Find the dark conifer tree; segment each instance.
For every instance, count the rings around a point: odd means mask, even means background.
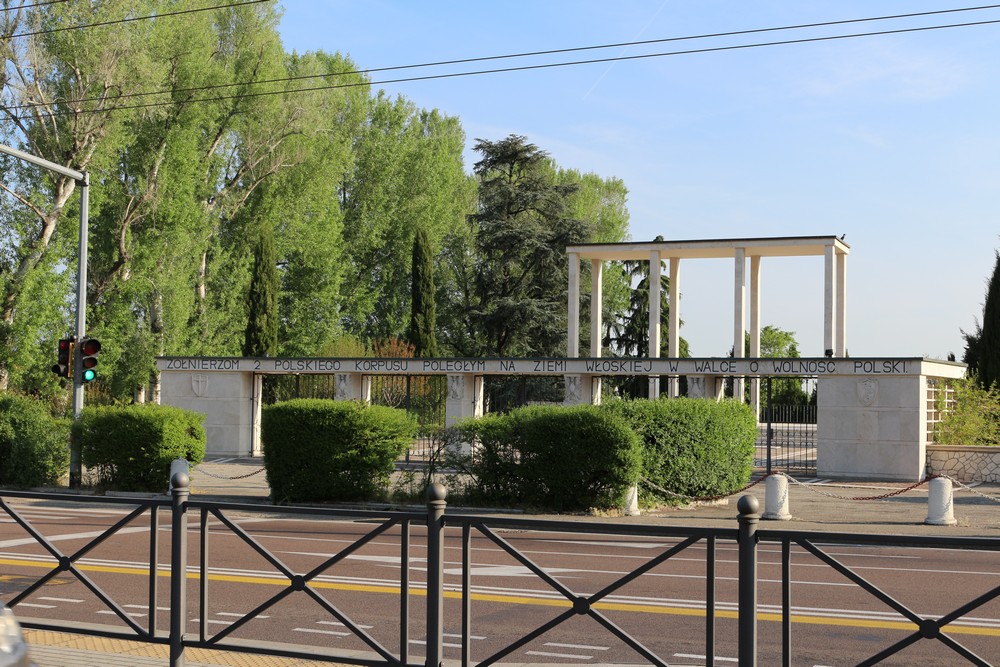
[[[981,326],[981,331],[978,341],[978,377],[983,386],[988,387],[1000,382],[1000,252],[997,252],[994,270],[988,285]]]
[[[410,341],[413,345],[417,357],[437,357],[436,324],[436,308],[433,257],[428,236],[423,227],[417,229],[413,244],[411,270],[412,272]]]
[[[278,347],[278,295],[280,284],[277,268],[273,234],[270,224],[260,224],[258,239],[254,249],[254,261],[248,297],[249,309],[242,354],[246,357],[265,357],[277,355]]]

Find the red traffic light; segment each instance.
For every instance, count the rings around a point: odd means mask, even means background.
[[[59,339],[57,350],[57,363],[51,367],[51,370],[60,377],[69,378],[73,377],[73,352],[75,341],[75,337]]]
[[[95,355],[103,348],[99,340],[91,338],[86,338],[81,342],[80,349],[82,355],[86,357]]]

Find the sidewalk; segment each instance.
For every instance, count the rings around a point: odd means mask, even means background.
[[[924,525],[928,515],[928,487],[926,483],[909,490],[910,484],[805,479],[788,483],[788,509],[792,518],[786,521],[760,521],[760,529],[887,534],[1000,537],[1000,484],[954,486],[953,512],[957,523],[951,526]],[[168,647],[62,633],[27,630],[33,660],[41,667],[165,667],[169,664]],[[267,482],[261,458],[231,458],[205,461],[191,470],[191,493],[194,498],[270,504]],[[623,526],[650,523],[691,527],[700,526],[735,528],[737,494],[721,501],[643,512],[637,516],[558,516],[565,520],[620,521]],[[317,667],[328,663],[229,652],[189,649],[185,653],[187,667]],[[761,513],[765,508],[765,483],[758,483],[747,491],[758,499]],[[895,494],[884,498],[861,500],[856,499],[878,497]]]

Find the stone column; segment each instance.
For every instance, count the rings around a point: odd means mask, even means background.
[[[749,357],[754,358],[760,357],[761,343],[761,256],[751,256],[750,271],[750,336]],[[759,419],[760,411],[760,377],[752,377],[750,381],[750,402],[755,414]]]
[[[580,262],[578,253],[568,253],[568,260],[569,264],[568,271],[569,282],[568,289],[567,358],[579,358],[579,346],[580,336],[579,327],[580,311]]]
[[[837,343],[835,349],[836,356],[841,357],[847,357],[846,332],[846,309],[847,305],[846,272],[846,263],[847,257],[846,253],[838,253],[836,270],[837,276],[837,298],[836,321],[838,329]]]
[[[735,248],[734,299],[733,348],[734,358],[744,358],[744,335],[746,324],[746,259],[745,248]],[[744,384],[743,379],[733,377],[734,401],[744,402]]]
[[[680,339],[680,258],[672,257],[669,261],[670,280],[669,289],[669,309],[668,354],[671,358],[677,358],[681,355],[679,343]],[[679,377],[670,378],[668,396],[677,397],[680,391]]]
[[[371,385],[371,381],[370,377],[359,373],[336,373],[335,400],[358,400],[366,403],[370,403]]]
[[[649,278],[649,289],[648,358],[653,359],[659,358],[661,335],[660,327],[661,315],[660,303],[661,299],[661,258],[659,250],[653,250],[650,255]],[[649,376],[649,396],[652,400],[658,397],[660,385],[658,376]]]
[[[603,260],[596,259],[591,262],[592,287],[591,292],[591,336],[590,357],[599,359],[602,355],[602,342],[603,320],[602,316],[603,300]],[[591,376],[589,391],[591,395],[590,402],[599,403],[601,390],[601,378],[597,376]],[[592,400],[596,393],[597,401]]]
[[[836,353],[837,335],[836,299],[837,295],[837,273],[836,250],[832,243],[825,248],[824,263],[824,346],[825,354],[832,355]]]

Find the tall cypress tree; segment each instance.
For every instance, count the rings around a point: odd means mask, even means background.
[[[427,231],[422,227],[417,229],[413,245],[411,265],[412,280],[411,285],[411,312],[410,341],[415,349],[415,357],[437,357],[435,287],[433,269],[433,257]]]
[[[273,233],[270,224],[262,223],[259,227],[259,233],[254,252],[254,261],[248,297],[249,310],[242,355],[246,357],[266,357],[276,355],[278,346],[278,321],[277,302],[280,283],[277,269]]]
[[[996,252],[996,260],[994,270],[988,285],[980,336],[978,342],[978,374],[981,384],[986,387],[1000,383],[1000,252]]]

